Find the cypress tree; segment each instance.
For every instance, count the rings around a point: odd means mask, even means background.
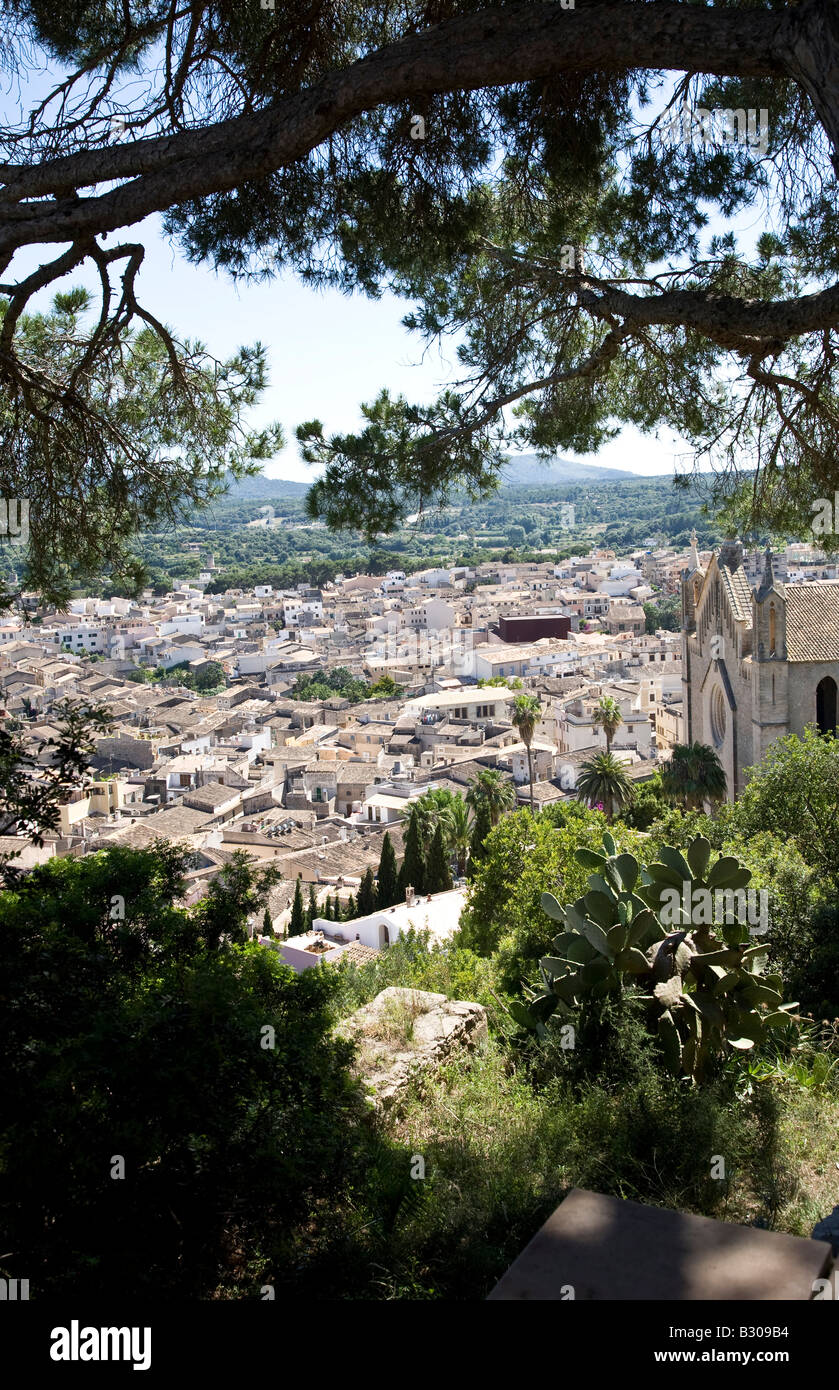
[[[306,929],[310,930],[314,920],[319,914],[314,887],[311,883],[309,889],[308,903],[306,913]]]
[[[266,907],[263,914],[262,931],[262,935],[266,936],[273,939],[274,934],[271,916],[267,907]]]
[[[354,898],[352,894],[348,897],[344,919],[344,920],[348,921],[353,919],[358,916],[355,898]]]
[[[372,870],[369,866],[362,879],[359,891],[357,904],[359,917],[367,915],[376,911],[376,890]]]
[[[438,821],[431,843],[426,876],[425,891],[432,894],[446,891],[452,888],[452,880],[448,858],[446,854],[441,825]]]
[[[385,832],[378,869],[377,905],[379,909],[387,908],[400,901],[396,858],[389,832]]]
[[[303,934],[306,929],[305,914],[300,875],[296,883],[288,935],[293,936]]]
[[[404,897],[407,886],[411,885],[417,894],[426,892],[426,869],[419,826],[417,818],[413,813],[409,819],[407,832],[405,838],[405,854],[400,875],[401,881],[400,886]]]
[[[467,866],[467,879],[473,879],[480,862],[485,855],[485,840],[492,826],[490,809],[485,800],[481,799],[477,804],[472,835],[470,843],[470,854]]]

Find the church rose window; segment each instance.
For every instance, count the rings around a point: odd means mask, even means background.
[[[714,742],[717,747],[721,746],[724,740],[726,728],[726,715],[724,695],[721,688],[717,687],[712,694],[710,711],[711,721],[711,731]]]

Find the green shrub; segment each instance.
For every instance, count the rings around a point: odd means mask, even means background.
[[[336,1009],[342,1017],[370,1002],[383,990],[392,985],[444,994],[450,998],[478,1002],[496,1011],[496,984],[494,962],[482,958],[470,950],[448,943],[432,942],[429,932],[409,930],[376,959],[359,964],[345,961],[327,969],[337,977]]]
[[[230,942],[247,913],[254,872],[234,862],[234,894],[216,879],[218,903],[207,897],[193,909],[178,908],[189,856],[166,844],[152,851],[115,849],[77,859],[58,858],[29,874],[18,891],[0,894],[0,976],[4,998],[0,1019],[2,1126],[0,1130],[0,1221],[6,1239],[0,1273],[29,1278],[41,1294],[101,1297],[118,1288],[133,1297],[208,1298],[219,1286],[239,1291],[270,1280],[294,1255],[321,1206],[324,1183],[337,1204],[350,1192],[366,1137],[358,1088],[349,1075],[352,1048],[332,1035],[334,979],[324,970],[295,974],[270,948]],[[114,894],[124,915],[111,919]]]
[[[458,943],[485,957],[495,953],[498,978],[504,992],[519,993],[523,980],[531,976],[540,957],[549,949],[553,928],[541,902],[546,886],[563,896],[574,897],[583,890],[587,873],[574,854],[579,848],[599,846],[606,821],[603,814],[580,807],[578,814],[565,816],[559,825],[551,814],[533,816],[527,808],[506,817],[490,832],[461,920]],[[638,851],[644,840],[625,826],[614,830],[625,849]]]
[[[528,1063],[514,1063],[504,1041],[495,1035],[471,1060],[457,1060],[440,1069],[409,1097],[395,1132],[400,1146],[360,1181],[353,1220],[342,1211],[324,1238],[317,1259],[299,1275],[294,1289],[310,1289],[320,1297],[343,1297],[350,1286],[356,1298],[482,1300],[572,1186],[715,1217],[773,1225],[796,1191],[788,1151],[779,1127],[777,1099],[771,1087],[761,1086],[742,1099],[728,1077],[699,1088],[686,1087],[649,1060],[619,1086],[581,1077],[570,1085],[564,1075],[542,1075],[536,1083]],[[420,1199],[404,1200],[411,1155],[423,1155],[426,1174]],[[396,1215],[386,1231],[381,1217],[385,1193],[393,1191]],[[725,1178],[714,1177],[716,1155],[725,1159]]]

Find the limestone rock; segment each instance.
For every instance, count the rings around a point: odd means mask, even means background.
[[[411,1081],[447,1060],[461,1049],[472,1050],[487,1033],[486,1009],[478,1003],[448,1000],[446,995],[390,986],[340,1024],[337,1032],[358,1042],[356,1069],[367,1083],[371,1105],[380,1110],[389,1109],[399,1101]]]

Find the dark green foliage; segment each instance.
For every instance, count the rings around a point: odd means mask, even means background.
[[[445,849],[442,827],[438,822],[431,842],[425,880],[424,891],[432,894],[447,891],[452,888],[452,878],[449,864]]]
[[[398,884],[398,873],[395,853],[389,833],[386,830],[383,839],[377,876],[377,887],[376,904],[378,908],[387,908],[397,903],[400,899]]]
[[[306,929],[306,914],[303,901],[301,877],[297,876],[289,926],[289,936],[296,936],[304,933]]]
[[[363,875],[359,889],[357,900],[357,910],[358,916],[366,916],[375,912],[377,904],[375,884],[372,869],[368,867]]]
[[[207,892],[196,907],[195,920],[200,923],[206,945],[216,947],[224,940],[241,944],[248,938],[248,917],[257,911],[267,889],[280,879],[279,871],[272,867],[254,874],[248,855],[242,851],[235,851],[230,860],[210,882]]]
[[[204,912],[172,906],[182,887],[188,858],[170,846],[143,852],[124,849],[55,860],[31,873],[16,893],[0,894],[0,976],[4,997],[0,1020],[3,1101],[0,1221],[5,1234],[2,1274],[30,1279],[41,1295],[107,1297],[118,1287],[132,1298],[209,1298],[220,1285],[254,1297],[260,1284],[281,1276],[317,1210],[325,1182],[335,1203],[358,1165],[353,1156],[362,1140],[347,1071],[349,1048],[331,1037],[333,978],[319,969],[295,975],[274,952],[256,945],[206,945]],[[124,1161],[124,1178],[114,1176],[118,1154]]]
[[[821,735],[813,728],[807,728],[802,738],[792,734],[772,743],[762,763],[751,771],[748,782],[732,813],[731,827],[734,834],[745,837],[766,831],[793,842],[816,871],[826,893],[835,901],[839,898],[839,836],[835,833],[839,813],[839,741],[834,737]]]
[[[426,891],[426,869],[419,826],[416,816],[412,815],[408,819],[408,825],[404,840],[404,856],[399,876],[400,899],[404,899],[406,887],[412,886],[417,895]]]
[[[801,1012],[817,1019],[839,1019],[839,909],[835,904],[822,903],[808,907],[806,900],[799,903],[798,910],[785,927],[773,925],[769,943],[773,967],[783,973],[789,989],[799,1001]]]
[[[647,832],[653,824],[659,821],[670,812],[670,804],[662,792],[660,772],[656,772],[648,781],[634,783],[634,797],[631,803],[623,808],[620,814],[620,819],[633,828]]]
[[[197,506],[204,507],[223,490],[224,479],[253,472],[283,444],[278,425],[252,431],[245,419],[267,384],[264,348],[242,348],[223,363],[213,359],[197,344],[176,344],[145,323],[135,327],[124,310],[91,340],[87,325],[100,314],[93,295],[78,287],[54,297],[52,309],[41,315],[25,313],[17,320],[13,346],[29,383],[26,409],[16,408],[16,385],[7,383],[3,392],[0,431],[0,496],[33,499],[25,558],[28,585],[63,608],[72,591],[71,576],[100,583],[104,574],[130,593],[142,588],[148,573],[131,546],[137,531],[158,529]],[[16,595],[0,592],[0,606],[8,606]],[[6,319],[10,301],[1,299],[0,318]],[[128,276],[125,256],[120,263]]]
[[[303,700],[325,700],[336,696],[357,703],[369,697],[370,689],[367,683],[352,676],[347,667],[336,667],[327,673],[321,670],[298,676],[290,693],[292,698]]]
[[[315,891],[314,884],[309,884],[308,900],[305,912],[305,930],[311,930],[313,922],[319,914]]]
[[[479,864],[485,853],[485,842],[491,828],[491,822],[489,806],[484,799],[480,799],[477,804],[470,846],[470,852],[467,867],[467,876],[470,881],[474,878]]]
[[[624,765],[611,753],[597,752],[581,765],[576,785],[577,798],[591,808],[598,808],[611,820],[616,812],[623,810],[631,804],[634,798],[634,788],[628,779]]]
[[[222,687],[226,684],[224,670],[220,663],[215,661],[209,661],[194,674],[194,688],[199,692],[205,692]]]
[[[51,721],[59,730],[58,736],[39,740],[35,745],[18,730],[10,728],[7,720],[0,728],[0,835],[23,834],[40,847],[44,842],[44,832],[57,831],[60,826],[60,808],[70,788],[84,784],[90,759],[95,751],[95,733],[108,731],[110,720],[106,708],[66,700],[56,702],[51,713]],[[20,873],[13,862],[20,852],[0,852],[0,883],[14,884]]]
[[[662,792],[668,799],[686,809],[701,809],[706,801],[713,803],[723,800],[726,794],[726,776],[718,755],[710,746],[695,742],[689,745],[676,745],[660,773]]]
[[[681,598],[677,593],[661,599],[651,600],[643,604],[643,609],[646,621],[645,626],[647,634],[652,634],[660,630],[677,632],[681,627]]]

